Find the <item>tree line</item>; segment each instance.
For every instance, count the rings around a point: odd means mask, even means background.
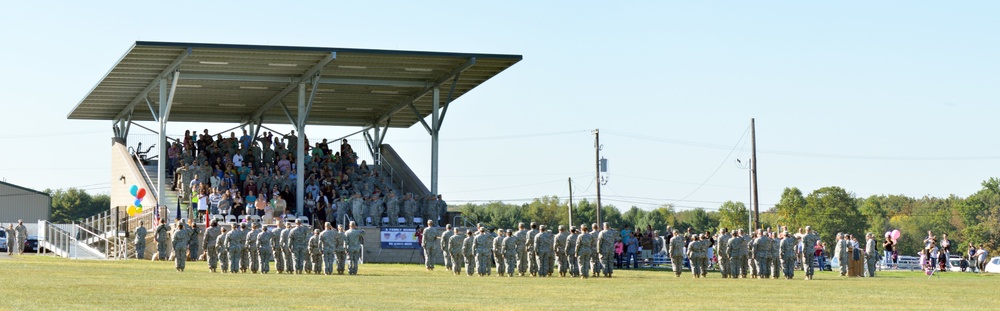
[[[69,223],[83,219],[97,214],[106,211],[110,208],[110,196],[106,194],[91,195],[84,190],[74,188],[64,189],[46,189],[42,192],[49,194],[52,199],[51,213],[49,221],[53,223]]]
[[[917,198],[900,195],[874,195],[867,197],[858,197],[843,188],[832,186],[814,190],[807,195],[796,187],[785,188],[778,204],[761,212],[760,219],[762,228],[787,226],[791,231],[811,225],[829,245],[837,233],[850,233],[862,239],[866,233],[872,232],[881,243],[886,232],[898,229],[903,233],[897,242],[897,248],[901,255],[916,255],[930,230],[940,241],[942,234],[947,233],[952,245],[952,254],[963,254],[969,242],[995,252],[1000,248],[1000,179],[992,178],[981,183],[983,189],[965,198],[953,195],[943,198],[928,196]],[[720,227],[749,229],[749,210],[743,202],[726,201],[716,210],[697,209],[678,211],[669,203],[648,211],[634,206],[623,212],[611,204],[602,206],[602,219],[616,229],[627,226],[644,230],[649,227],[662,232],[668,227],[684,230],[691,228],[697,232],[717,232]],[[552,227],[571,223],[576,226],[593,223],[596,218],[596,204],[585,199],[574,204],[570,218],[569,201],[560,200],[557,196],[547,196],[522,204],[492,202],[480,204],[467,204],[459,206],[467,226],[479,223],[499,228],[515,228],[519,222],[534,222]]]

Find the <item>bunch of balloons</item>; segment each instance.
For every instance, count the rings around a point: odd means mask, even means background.
[[[144,188],[140,188],[136,185],[132,185],[130,189],[130,193],[135,199],[134,204],[129,206],[127,209],[128,216],[134,216],[142,212],[142,207],[141,202],[146,194],[146,190]]]
[[[886,232],[885,235],[885,239],[890,239],[894,242],[892,243],[897,243],[898,239],[901,235],[901,232],[897,229],[895,230]]]

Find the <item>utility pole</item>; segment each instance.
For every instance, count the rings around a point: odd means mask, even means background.
[[[756,144],[755,137],[755,125],[754,118],[751,118],[751,173],[753,197],[753,215],[754,221],[752,225],[752,230],[760,229],[759,210],[759,197],[758,193],[757,170]]]
[[[573,226],[573,196],[572,181],[572,177],[568,178],[569,188],[569,211],[568,209],[569,227],[572,228]]]
[[[600,154],[601,146],[599,142],[599,129],[596,129],[592,132],[595,136],[595,166],[596,180],[595,180],[597,196],[596,221],[599,225],[602,223],[601,219],[601,189],[600,166]]]

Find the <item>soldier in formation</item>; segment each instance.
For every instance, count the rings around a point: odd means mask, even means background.
[[[154,239],[157,245],[157,252],[156,256],[154,256],[153,260],[167,260],[168,256],[168,249],[169,229],[165,221],[161,220],[159,224],[154,231]]]
[[[358,265],[361,259],[362,252],[363,238],[364,231],[357,228],[357,223],[353,221],[349,223],[350,229],[346,232],[345,232],[346,248],[348,255],[348,273],[351,275],[356,275],[358,270]]]
[[[175,255],[174,257],[175,261],[175,269],[179,272],[184,272],[189,242],[191,235],[191,230],[186,228],[184,222],[180,222],[173,233],[172,238]]]
[[[267,274],[270,270],[270,263],[274,256],[273,243],[274,239],[274,235],[269,231],[267,227],[264,227],[262,231],[257,236],[257,241],[256,245],[260,248],[258,250],[260,265],[260,270],[262,274]]]
[[[208,265],[210,271],[214,273],[217,269],[219,256],[218,255],[218,250],[217,243],[218,239],[221,234],[221,230],[218,225],[217,221],[213,220],[211,223],[209,228],[205,230],[205,234],[203,238],[203,241],[206,258]]]
[[[425,266],[428,271],[433,271],[437,252],[440,247],[439,242],[441,235],[436,227],[434,227],[434,220],[427,220],[427,227],[423,230],[422,241],[422,245],[424,252]]]
[[[309,256],[311,265],[306,268],[307,272],[314,274],[319,274],[321,270],[323,262],[322,254],[322,250],[321,231],[318,229],[314,229],[312,235],[308,240],[308,244],[307,249]]]

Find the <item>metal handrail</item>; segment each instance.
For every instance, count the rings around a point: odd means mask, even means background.
[[[147,174],[145,168],[142,164],[141,160],[136,153],[131,150],[135,150],[131,147],[129,147],[130,152],[130,156],[134,161],[138,167],[141,175],[146,183],[150,186],[148,190],[153,195],[154,205],[159,205],[159,199],[160,197],[158,193],[157,185],[153,185],[151,177]],[[163,161],[163,159],[158,159],[158,161]],[[163,176],[159,176],[162,178]]]
[[[104,241],[104,251],[94,248],[102,253],[101,254],[106,258],[110,256],[107,255],[110,254],[112,246],[110,240],[106,238],[101,234],[96,233],[78,224],[74,223],[74,225],[78,233],[82,233],[88,234],[76,239],[79,240],[86,241],[92,238],[96,238],[98,240],[94,243],[86,243],[89,248],[91,244],[95,244]]]
[[[391,183],[398,183],[400,191],[403,191],[405,188],[404,182],[402,178],[396,179],[396,173],[394,167],[385,160],[384,156],[380,153],[378,153],[378,168],[383,174],[388,168],[388,175]]]
[[[53,225],[48,220],[39,220],[40,232],[39,242],[40,246],[45,248],[59,256],[66,258],[70,258],[74,255],[71,252],[72,248],[71,246],[76,240],[70,233]]]

